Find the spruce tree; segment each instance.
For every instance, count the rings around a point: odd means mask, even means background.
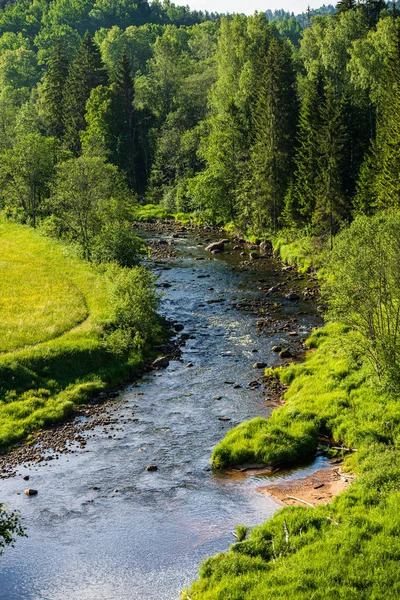
[[[356,4],[355,0],[339,0],[336,5],[336,14],[338,15],[349,10],[353,10],[356,6]]]
[[[63,41],[59,38],[55,45],[53,53],[49,63],[49,69],[44,79],[43,94],[45,118],[48,136],[62,139],[64,134],[63,103],[63,96],[65,84],[68,73],[68,61]]]
[[[283,208],[284,198],[288,185],[295,140],[295,132],[297,117],[297,103],[295,91],[295,79],[290,46],[285,40],[273,39],[270,44],[265,61],[265,68],[257,105],[255,120],[256,127],[254,144],[251,155],[252,194],[253,200],[254,225],[260,229],[271,228],[276,231],[279,218]]]
[[[114,88],[115,100],[115,105],[119,113],[115,115],[116,120],[115,125],[115,132],[117,140],[115,163],[125,173],[127,180],[131,187],[136,188],[135,157],[135,153],[136,122],[134,108],[134,77],[133,72],[125,51],[124,51],[116,72]]]
[[[293,223],[301,227],[311,222],[317,201],[317,182],[319,159],[318,133],[321,126],[321,104],[324,96],[323,89],[324,84],[322,74],[318,73],[306,79],[299,119],[297,151],[294,160],[295,166],[294,175],[285,200],[285,220],[288,224]]]
[[[317,200],[313,218],[313,223],[316,233],[320,235],[329,235],[331,249],[334,234],[337,230],[344,211],[343,174],[343,149],[346,139],[345,130],[342,119],[341,105],[335,93],[333,84],[329,81],[325,87],[325,98],[321,108],[321,125],[317,140],[319,148],[319,158],[317,182]]]
[[[86,125],[85,117],[86,103],[89,98],[91,90],[99,86],[107,84],[107,77],[98,46],[87,31],[85,35],[77,54],[71,65],[65,85],[63,97],[64,142],[65,146],[77,155],[81,149],[80,136],[80,132],[85,129]]]
[[[377,127],[377,134],[375,154],[375,158],[380,167],[377,173],[375,183],[375,190],[378,208],[400,207],[400,90],[400,21],[396,19],[396,35],[390,56],[385,88],[386,92],[380,111]]]

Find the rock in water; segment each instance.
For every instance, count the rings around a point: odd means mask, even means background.
[[[155,369],[160,369],[167,368],[169,365],[170,360],[166,357],[159,357],[152,363],[152,367]]]
[[[158,469],[157,465],[148,465],[146,468],[146,470],[150,472],[157,471]]]
[[[279,357],[282,358],[291,358],[293,356],[290,350],[288,349],[284,349],[279,353]]]
[[[258,369],[262,369],[266,367],[267,366],[266,363],[262,362],[256,362],[253,366],[253,368]]]
[[[29,489],[25,489],[24,492],[25,495],[30,496],[37,495],[38,493],[38,491],[34,489],[28,488]]]
[[[262,254],[266,254],[272,252],[273,249],[272,244],[270,240],[266,240],[262,242],[261,241],[259,248],[260,246],[260,251]]]
[[[227,240],[219,240],[221,241],[211,243],[206,247],[206,251],[213,252],[218,251],[216,252],[220,252],[224,251],[224,245]]]
[[[291,301],[295,301],[299,300],[300,297],[299,294],[292,292],[288,292],[290,293],[285,294],[285,298]]]

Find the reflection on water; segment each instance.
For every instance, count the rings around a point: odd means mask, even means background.
[[[257,474],[241,477],[215,475],[207,469],[212,448],[232,426],[248,418],[268,413],[261,390],[251,391],[247,384],[260,374],[251,367],[256,358],[272,365],[278,359],[269,349],[286,335],[282,332],[269,337],[258,335],[254,326],[256,317],[235,310],[229,298],[258,295],[257,275],[237,269],[238,258],[227,255],[203,261],[195,261],[196,256],[204,256],[204,251],[191,241],[179,240],[183,256],[175,260],[169,270],[159,269],[159,283],[168,282],[172,286],[163,290],[162,312],[184,324],[185,332],[194,336],[184,348],[183,362],[172,362],[167,370],[147,376],[143,381],[128,388],[114,406],[112,416],[120,418],[113,431],[96,430],[83,450],[31,469],[29,485],[39,491],[38,496],[29,498],[20,493],[26,486],[21,478],[29,471],[22,467],[17,477],[1,482],[1,499],[21,512],[30,537],[21,540],[1,558],[0,600],[120,600],[176,600],[180,590],[194,579],[201,560],[211,554],[227,549],[234,540],[232,532],[239,522],[254,526],[271,516],[278,506],[273,500],[256,491],[262,482]],[[272,284],[277,281],[273,261],[263,261],[263,278]],[[315,315],[304,315],[299,318],[305,336],[315,323]],[[283,313],[293,316],[300,307],[283,303]],[[225,298],[223,303],[206,304],[206,299]],[[157,464],[158,472],[146,472],[148,464]],[[220,421],[217,417],[228,417],[231,421]],[[137,421],[128,421],[133,412]],[[190,361],[194,366],[189,369],[184,366]]]

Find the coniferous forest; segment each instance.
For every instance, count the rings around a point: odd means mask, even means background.
[[[144,423],[143,440],[112,446],[126,469],[135,468],[127,491],[143,503],[117,513],[106,501],[122,496],[120,480],[105,493],[94,478],[82,493],[71,469],[67,472],[77,496],[67,500],[79,516],[102,505],[90,534],[82,534],[82,544],[101,528],[106,513],[109,531],[125,544],[125,530],[118,520],[137,511],[152,552],[164,544],[175,513],[163,513],[153,538],[151,512],[142,518],[140,509],[159,506],[150,493],[165,493],[167,508],[182,509],[168,485],[183,494],[218,488],[219,514],[204,494],[211,526],[192,525],[202,508],[184,514],[174,531],[210,546],[192,560],[200,567],[198,580],[180,591],[183,600],[394,600],[400,597],[400,406],[400,11],[395,2],[345,0],[297,15],[267,9],[251,16],[194,11],[166,0],[0,0],[0,478],[35,482],[37,464],[62,457],[71,436],[83,456],[90,436],[84,420],[92,418],[111,444],[122,437],[109,412],[105,420],[98,405],[118,398],[122,386],[147,374],[152,398],[131,388],[135,403],[127,405],[124,424]],[[253,529],[236,522],[235,543],[219,555],[212,527],[238,514],[219,497],[234,469],[236,485],[250,465],[270,469],[266,475],[289,476],[286,467],[311,469],[334,459],[340,489],[314,503],[292,493]],[[21,500],[47,502],[41,489],[0,489],[0,554],[36,528],[39,509],[20,522]],[[163,387],[171,360],[179,371],[186,342],[202,337],[194,327],[220,327],[206,351],[199,341],[191,360]],[[97,597],[155,599],[157,576],[141,564],[150,584],[147,595],[87,585]],[[236,373],[217,361],[234,355],[217,341],[235,328],[242,332],[231,347],[243,349]],[[239,394],[261,389],[272,390],[266,415]],[[224,313],[250,307],[258,316],[254,339],[244,321]],[[176,415],[194,428],[189,439],[186,430],[169,442]],[[247,385],[240,360],[245,358],[260,377]],[[157,436],[165,435],[156,464],[147,452]],[[52,597],[46,588],[32,588],[32,595],[17,595],[17,599]],[[266,331],[268,364],[254,346]],[[313,480],[313,498],[333,483]],[[191,424],[194,398],[201,408],[201,421]],[[169,423],[162,421],[169,401],[177,402]],[[3,579],[5,589],[15,589],[10,567]],[[186,461],[173,455],[175,451],[196,454]],[[75,589],[70,598],[93,598]],[[111,554],[123,561],[131,549]],[[95,567],[84,575],[102,572],[96,556]],[[63,505],[57,525],[69,517]],[[198,465],[205,453],[212,466]],[[3,590],[0,574],[0,600],[10,598]],[[53,509],[40,504],[46,519]],[[225,236],[216,245],[208,236]],[[16,502],[3,504],[3,493]],[[53,561],[52,539],[46,550]],[[110,468],[104,486],[115,476]],[[56,423],[67,423],[59,435]],[[17,471],[29,462],[31,471]]]

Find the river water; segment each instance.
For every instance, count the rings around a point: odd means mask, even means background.
[[[207,469],[212,449],[232,426],[254,416],[269,414],[262,389],[252,391],[247,384],[261,374],[252,367],[256,360],[278,365],[279,359],[271,350],[272,345],[288,341],[287,332],[260,335],[255,328],[256,315],[236,310],[234,298],[259,297],[260,278],[264,280],[263,286],[273,285],[283,277],[274,259],[260,260],[256,271],[242,270],[238,253],[226,253],[210,258],[204,251],[204,241],[189,236],[176,240],[178,256],[156,270],[163,293],[162,313],[184,325],[184,332],[193,336],[183,348],[183,362],[173,361],[166,370],[152,373],[136,384],[127,387],[110,410],[119,423],[114,430],[98,428],[90,432],[86,448],[30,469],[22,465],[16,477],[0,482],[0,497],[10,508],[19,509],[29,537],[18,539],[15,548],[7,549],[0,561],[0,600],[176,600],[181,590],[195,578],[201,561],[208,556],[227,549],[234,540],[232,533],[237,524],[257,525],[269,518],[279,507],[273,500],[256,490],[266,480],[254,475],[236,476],[214,474]],[[318,320],[310,303],[293,303],[277,297],[282,304],[281,316],[292,317],[300,311],[295,329],[305,338]],[[27,485],[21,477],[30,474],[29,486],[38,490],[38,496],[26,497],[22,492]],[[295,477],[321,466],[323,458],[318,463],[284,476]],[[158,465],[158,472],[145,471],[148,464]],[[224,302],[206,303],[215,298],[223,298]],[[218,417],[231,418],[221,422]],[[301,287],[307,282],[295,282]]]

